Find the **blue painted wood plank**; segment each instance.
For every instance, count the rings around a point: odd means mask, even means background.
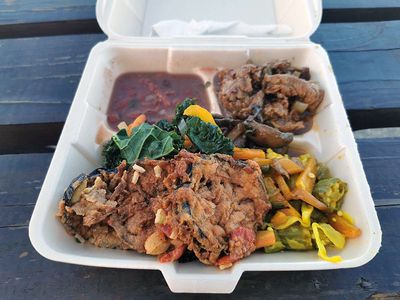
[[[0,48],[3,56],[0,62],[0,88],[2,92],[0,96],[0,124],[11,124],[44,122],[63,122],[66,116],[77,86],[90,49],[98,42],[107,38],[102,34],[88,34],[47,37],[0,40]],[[365,24],[361,23],[345,24],[323,24],[313,36],[313,41],[320,43],[328,50],[344,101],[347,110],[361,110],[391,108],[400,108],[400,46],[400,21],[388,22]]]
[[[90,19],[95,19],[95,0],[39,0],[41,1],[33,0],[25,0],[21,1],[13,0],[0,0],[0,25],[9,24],[34,23],[35,22],[63,21],[67,20]]]
[[[330,52],[329,54],[334,71],[336,76],[346,109],[366,109],[389,108],[400,108],[400,72],[398,71],[400,66],[400,49],[394,49],[392,50],[383,50],[359,52]]]
[[[96,43],[107,38],[102,34],[90,34],[86,35],[80,35],[0,40],[0,47],[2,55],[0,62],[0,88],[2,92],[0,96],[0,124],[6,124],[32,123],[39,122],[57,122],[64,121],[73,98],[90,50]]]
[[[348,23],[330,24],[321,24],[311,38],[313,42],[321,44],[324,48],[331,52],[338,52],[371,51],[375,50],[400,49],[400,21],[387,21],[385,22]]]
[[[323,0],[323,7],[326,8],[335,8],[339,9],[348,8],[367,8],[388,7],[400,7],[400,0]]]

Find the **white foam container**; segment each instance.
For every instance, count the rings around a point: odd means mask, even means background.
[[[155,269],[161,271],[172,292],[231,293],[244,271],[277,271],[322,270],[358,267],[370,261],[377,253],[381,244],[381,231],[371,194],[328,56],[322,47],[309,41],[309,37],[319,25],[322,12],[321,1],[316,0],[105,0],[98,0],[97,5],[97,17],[100,25],[109,38],[95,46],[91,51],[66,122],[32,216],[29,228],[29,235],[34,248],[43,256],[54,261],[91,266],[139,269]],[[237,263],[230,269],[221,271],[216,268],[197,263],[177,264],[160,264],[156,258],[127,251],[96,248],[87,244],[79,244],[69,237],[60,223],[54,216],[64,189],[73,177],[82,172],[88,172],[99,166],[100,149],[95,140],[97,129],[106,123],[106,112],[114,81],[120,74],[137,71],[167,71],[173,73],[195,73],[207,80],[211,77],[204,67],[239,67],[250,59],[258,65],[276,59],[288,59],[296,66],[307,66],[311,68],[312,76],[326,90],[326,96],[314,120],[313,128],[304,135],[296,136],[294,146],[313,153],[319,160],[327,163],[334,175],[348,182],[349,190],[344,203],[344,210],[355,217],[357,226],[361,228],[362,234],[358,239],[348,240],[346,246],[340,253],[344,260],[336,265],[317,258],[317,251],[303,252],[285,252],[267,255],[258,252]],[[292,34],[284,37],[274,36],[251,38],[240,36],[226,36],[153,38],[147,37],[152,24],[164,19],[179,19],[188,21],[193,18],[221,21],[238,20],[252,24],[286,24],[292,28]],[[216,112],[220,109],[214,104],[211,109]]]

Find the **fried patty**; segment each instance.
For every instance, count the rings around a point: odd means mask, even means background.
[[[115,171],[101,170],[97,175],[80,177],[80,183],[73,183],[75,194],[73,198],[65,198],[60,202],[58,216],[69,233],[100,247],[137,250],[136,252],[160,255],[160,261],[172,261],[178,259],[185,249],[193,252],[202,263],[220,266],[221,258],[229,256],[229,261],[233,262],[247,256],[255,250],[255,242],[256,230],[262,223],[265,215],[271,207],[262,181],[260,168],[256,162],[235,160],[230,156],[217,154],[211,155],[194,154],[183,150],[171,160],[152,160],[146,159],[136,163],[145,170],[129,167],[123,162]],[[85,184],[84,189],[78,188],[80,184]]]

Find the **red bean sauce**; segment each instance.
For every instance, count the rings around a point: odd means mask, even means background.
[[[197,103],[207,109],[209,109],[209,102],[203,80],[199,76],[191,74],[171,74],[164,72],[145,72],[141,73],[129,73],[123,74],[116,79],[110,101],[107,113],[108,124],[111,128],[116,129],[118,124],[123,121],[128,124],[134,120],[140,114],[145,114],[149,123],[154,123],[162,119],[172,120],[175,113],[175,106],[188,97],[198,99]]]

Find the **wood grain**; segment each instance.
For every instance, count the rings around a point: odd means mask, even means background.
[[[0,25],[9,24],[15,24],[39,22],[60,21],[86,19],[95,19],[95,0],[25,0],[21,1],[13,0],[0,0]],[[323,7],[326,9],[338,9],[361,8],[387,8],[400,7],[400,0],[350,0],[323,0]]]
[[[0,45],[4,59],[0,61],[0,87],[3,92],[0,96],[0,124],[8,124],[60,122],[64,121],[74,94],[90,49],[98,42],[106,38],[101,34],[89,34],[87,35],[78,35],[0,40]],[[400,66],[400,52],[399,47],[400,21],[369,24],[366,28],[363,24],[338,24],[322,25],[314,35],[313,40],[325,46],[329,52],[344,100],[345,105],[348,110],[364,110],[380,108],[400,108],[400,76],[398,70]],[[369,62],[379,62],[379,69],[376,65]],[[395,121],[400,118],[391,118]]]
[[[400,7],[400,0],[322,0],[324,9],[325,8],[368,8],[389,7]]]
[[[0,124],[15,124],[65,121],[66,117],[90,50],[98,42],[106,38],[101,34],[91,35],[66,36],[0,40],[0,47],[3,59],[0,60],[0,88],[2,92],[0,96]]]
[[[25,0],[21,1],[13,0],[0,0],[0,25],[9,24],[15,24],[39,22],[58,21],[84,19],[95,19],[95,0]]]
[[[400,35],[399,31],[400,27],[400,21],[387,21],[385,22],[347,23],[337,24],[321,24],[316,31],[311,37],[311,40],[322,45],[326,49],[330,52],[357,52],[381,50],[400,49]]]

